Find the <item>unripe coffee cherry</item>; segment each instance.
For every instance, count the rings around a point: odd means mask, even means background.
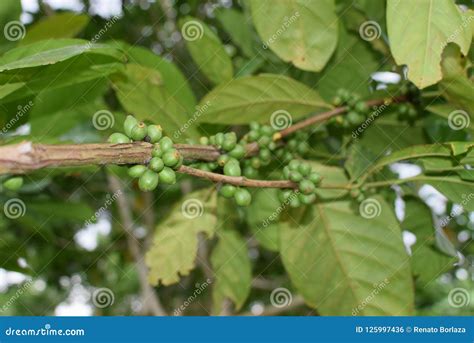
[[[147,135],[149,138],[150,139],[150,143],[156,143],[161,139],[163,135],[161,126],[159,125],[149,125],[147,128]]]
[[[220,194],[226,198],[232,198],[234,195],[237,189],[235,186],[227,184],[227,185],[222,186],[220,189]]]
[[[114,133],[110,135],[108,139],[108,142],[115,144],[119,144],[130,143],[131,140],[125,135],[121,133]]]
[[[298,194],[298,198],[302,204],[307,205],[314,203],[315,199],[316,201],[316,196],[314,193],[306,195],[307,194],[300,194],[302,193]]]
[[[250,205],[252,198],[250,193],[247,189],[243,188],[238,188],[240,189],[237,189],[234,195],[234,198],[238,206],[246,206]]]
[[[249,125],[250,129],[254,131],[258,131],[260,128],[260,124],[257,122],[251,122]]]
[[[147,126],[142,122],[140,122],[134,126],[131,131],[131,138],[135,141],[140,141],[144,139],[146,137],[147,133]]]
[[[152,155],[153,157],[157,157],[161,158],[163,154],[163,150],[160,145],[161,144],[155,144],[152,151]]]
[[[366,103],[363,101],[359,101],[355,104],[354,108],[357,112],[362,113],[366,112],[368,111],[368,107]]]
[[[146,191],[145,192],[154,190],[157,186],[159,182],[159,179],[158,174],[150,170],[146,170],[143,174],[139,179],[139,187],[142,191]]]
[[[134,126],[138,124],[138,122],[136,118],[131,115],[127,115],[127,116],[124,122],[124,131],[127,136],[131,138],[131,133]]]
[[[256,157],[252,157],[250,160],[250,165],[255,169],[259,169],[261,167],[261,163],[260,159]]]
[[[289,174],[289,179],[294,182],[299,182],[303,179],[302,174],[295,170],[291,170]]]
[[[158,157],[154,157],[150,160],[149,164],[149,168],[154,171],[157,172],[158,172],[162,171],[165,165],[162,159]]]
[[[273,135],[274,131],[271,126],[267,125],[265,125],[260,128],[260,134],[262,135],[271,137]]]
[[[245,156],[246,152],[244,145],[238,144],[229,152],[229,156],[240,160],[241,159]]]
[[[307,163],[301,163],[298,168],[298,171],[304,176],[308,176],[311,172],[311,166]]]
[[[224,133],[220,132],[215,135],[215,144],[220,147],[221,147],[225,139]]]
[[[308,195],[314,193],[315,189],[315,185],[309,180],[303,179],[299,184],[299,189],[303,194]]]
[[[173,141],[168,137],[166,136],[160,139],[159,143],[162,151],[165,152],[173,148]]]
[[[291,160],[288,165],[289,169],[292,171],[296,171],[298,170],[301,163],[299,160]]]
[[[230,159],[229,155],[223,154],[225,155],[220,155],[217,160],[217,164],[222,167],[226,166],[225,165]]]
[[[128,175],[133,178],[138,178],[142,176],[145,172],[147,169],[147,167],[143,165],[137,165],[130,167],[128,170]]]
[[[228,176],[241,176],[241,170],[240,165],[238,161],[232,159],[227,162],[224,167],[224,174]]]
[[[176,176],[175,171],[168,167],[164,167],[162,171],[159,174],[159,181],[165,184],[171,184],[169,185],[176,183]]]
[[[20,189],[22,187],[23,183],[24,182],[23,177],[17,176],[18,177],[14,177],[7,179],[9,180],[4,181],[3,186],[7,189],[12,191],[16,191]]]
[[[263,148],[259,150],[259,156],[262,160],[266,162],[271,160],[271,153],[269,149]]]
[[[316,173],[317,172],[313,172],[308,176],[308,180],[310,180],[315,186],[319,185],[321,181],[321,177],[320,174]]]
[[[206,137],[202,136],[204,137],[200,137],[199,142],[202,145],[209,145],[210,141],[209,143],[209,139],[210,138]]]
[[[258,171],[254,168],[250,166],[246,166],[245,168],[244,166],[243,174],[248,178],[253,179],[257,179],[258,177]]]
[[[180,153],[175,149],[170,149],[164,153],[162,158],[165,165],[169,167],[173,167],[177,165],[180,159]]]
[[[301,206],[301,202],[298,196],[293,196],[288,200],[290,201],[289,203],[290,207],[295,208],[297,208]]]
[[[258,140],[260,136],[259,132],[255,131],[249,131],[248,135],[247,133],[247,137],[249,141],[249,142],[253,142]]]

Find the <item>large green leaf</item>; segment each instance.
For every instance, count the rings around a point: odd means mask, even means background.
[[[158,70],[162,78],[165,89],[186,108],[187,113],[191,113],[195,111],[196,103],[196,99],[186,79],[179,69],[172,63],[148,50],[148,49],[140,47],[133,47],[124,43],[119,44],[124,47],[125,53],[130,62]]]
[[[251,7],[253,21],[265,47],[267,46],[285,61],[290,62],[300,69],[311,71],[319,71],[325,66],[335,49],[338,37],[338,19],[336,15],[334,0],[322,0],[318,1],[306,0],[281,0],[277,1],[267,0],[249,0]]]
[[[315,307],[321,315],[408,315],[413,313],[413,288],[409,261],[403,243],[400,228],[391,208],[379,197],[370,199],[371,205],[375,207],[377,216],[367,219],[355,212],[350,203],[346,201],[323,203],[304,209],[295,226],[295,219],[289,218],[281,224],[281,254],[284,265],[293,283],[309,305]]]
[[[227,298],[233,301],[237,310],[241,308],[250,293],[252,276],[251,271],[251,265],[246,244],[246,242],[240,237],[236,231],[226,230],[220,230],[218,233],[218,242],[213,251],[210,259],[215,277],[213,288],[214,311],[218,313],[221,311],[224,299]]]
[[[20,42],[23,45],[46,39],[70,38],[74,37],[86,27],[89,21],[89,17],[86,15],[65,12],[46,17],[28,28],[25,38]]]
[[[123,77],[118,77],[112,82],[118,98],[123,107],[129,112],[133,114],[142,120],[149,120],[160,124],[168,134],[178,140],[182,140],[186,137],[190,137],[197,136],[197,130],[195,126],[191,125],[184,126],[190,117],[185,108],[166,88],[163,83],[161,75],[158,70],[149,68],[136,64],[127,64]]]
[[[23,37],[25,33],[25,29],[24,25],[20,21],[20,16],[22,12],[22,8],[21,1],[15,0],[4,0],[0,2],[0,26],[2,33],[0,36],[0,43],[2,43],[0,49],[0,53],[6,50],[9,46],[14,44]]]
[[[362,96],[369,95],[371,74],[377,71],[380,67],[374,54],[366,43],[357,34],[348,32],[341,23],[337,49],[333,57],[329,62],[324,70],[318,83],[318,89],[321,95],[326,99],[332,99],[341,85],[349,91],[357,93]]]
[[[214,233],[217,224],[216,209],[216,196],[214,191],[209,198],[209,189],[203,190],[191,193],[182,199],[171,211],[170,216],[157,227],[153,243],[146,255],[146,264],[150,268],[149,275],[149,282],[156,285],[161,282],[164,286],[179,282],[180,275],[183,276],[188,275],[195,266],[195,260],[197,256],[198,242],[197,234],[204,231],[210,238]]]
[[[406,64],[408,68],[408,78],[416,84],[420,89],[436,83],[442,78],[440,64],[442,51],[448,43],[452,42],[458,45],[464,55],[468,54],[472,37],[471,26],[465,23],[465,20],[454,2],[450,0],[418,0],[414,2],[395,0],[387,0],[387,25],[391,51],[398,65]]]
[[[180,21],[181,32],[187,48],[202,73],[211,81],[215,84],[222,83],[231,79],[233,75],[233,68],[231,60],[219,38],[204,22],[192,17],[186,17]]]
[[[443,273],[451,269],[456,260],[455,258],[445,255],[438,250],[435,245],[435,230],[431,211],[426,205],[419,200],[414,198],[409,198],[405,200],[405,217],[402,224],[402,228],[410,231],[416,235],[416,242],[411,248],[412,253],[411,262],[413,272],[419,282],[424,286],[435,280],[439,276]]]
[[[253,34],[250,23],[249,24],[244,14],[236,9],[220,7],[215,10],[216,19],[220,22],[226,32],[231,38],[235,45],[237,45],[247,57],[253,57],[255,54],[253,44]]]
[[[239,78],[216,88],[204,97],[201,101],[202,108],[205,104],[209,104],[198,119],[202,122],[229,124],[245,124],[251,121],[268,122],[275,111],[286,111],[295,120],[316,111],[323,109],[330,109],[332,106],[324,102],[317,92],[290,78],[280,75],[264,74],[257,76],[251,76]]]
[[[419,180],[420,182],[429,184],[434,187],[443,194],[450,200],[455,203],[459,204],[463,207],[468,211],[474,211],[474,201],[472,201],[472,194],[474,194],[474,182],[470,181],[464,180],[457,176],[439,176],[437,177],[420,177]]]

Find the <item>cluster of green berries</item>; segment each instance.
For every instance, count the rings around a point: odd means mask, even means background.
[[[254,156],[248,159],[243,162],[243,175],[249,178],[258,178],[258,170],[263,166],[269,165],[272,159],[272,152],[276,150],[277,146],[276,142],[274,140],[274,136],[277,131],[269,125],[262,125],[256,122],[251,122],[249,132],[241,139],[246,143],[251,143],[256,142],[259,148],[259,152],[257,156]]]
[[[3,186],[6,189],[13,191],[15,191],[19,190],[22,186],[24,182],[23,177],[19,176],[17,176],[9,178],[3,182]]]
[[[183,162],[183,156],[173,147],[174,143],[168,136],[164,136],[160,125],[146,125],[129,114],[124,122],[124,130],[125,134],[119,133],[113,133],[109,138],[109,142],[114,143],[127,143],[133,141],[146,141],[154,144],[152,151],[152,157],[147,165],[135,165],[129,168],[128,175],[134,178],[138,178],[138,182],[139,188],[143,191],[151,191],[155,189],[159,183],[168,184],[174,184],[176,180],[175,170],[179,168]]]
[[[288,140],[283,148],[276,151],[276,155],[281,162],[287,164],[298,156],[303,157],[309,152],[310,148],[308,141],[310,137],[310,133],[306,131],[298,131]]]
[[[292,207],[298,207],[302,205],[312,204],[316,199],[316,190],[321,181],[321,177],[319,173],[313,171],[310,165],[304,161],[292,160],[283,169],[283,174],[284,178],[292,181],[298,184],[298,188],[297,191],[293,190],[283,190],[280,194],[280,199],[283,203],[287,203]]]
[[[403,120],[405,121],[412,122],[417,118],[418,114],[417,110],[416,110],[412,104],[404,103],[403,103],[399,105],[397,109],[398,117],[399,120]]]
[[[360,96],[345,89],[340,89],[336,92],[336,96],[333,98],[332,103],[336,106],[347,106],[348,108],[347,114],[343,116],[339,116],[332,118],[331,123],[342,126],[343,128],[347,128],[357,126],[361,124],[365,120],[369,113],[369,107],[365,102],[361,100]]]

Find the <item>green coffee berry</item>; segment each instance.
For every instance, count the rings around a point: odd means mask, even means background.
[[[295,208],[299,207],[301,206],[301,202],[299,198],[300,197],[294,196],[293,196],[289,198],[289,203],[290,207]]]
[[[263,148],[259,150],[259,156],[262,160],[263,161],[270,161],[271,159],[271,153],[269,149]]]
[[[163,136],[159,142],[160,146],[162,151],[165,152],[173,148],[173,142],[169,137],[165,136],[164,137]]]
[[[269,145],[269,144],[272,140],[272,138],[268,136],[261,136],[258,140],[258,144],[260,147],[264,147]]]
[[[131,138],[135,141],[140,141],[144,139],[146,137],[147,133],[147,127],[143,122],[139,122],[134,126],[133,127],[131,131]]]
[[[244,176],[251,179],[257,179],[258,177],[258,171],[254,168],[253,167],[248,165],[249,166],[245,166],[243,172]]]
[[[22,187],[23,183],[24,182],[23,177],[19,176],[15,177],[12,177],[5,181],[4,180],[3,186],[7,189],[12,191],[16,191],[20,189]]]
[[[252,122],[248,125],[250,126],[250,130],[254,131],[258,131],[260,128],[260,124],[256,122]]]
[[[154,157],[150,160],[149,164],[149,168],[154,171],[156,172],[160,172],[164,167],[165,165],[162,159],[158,157]]]
[[[262,165],[260,159],[256,157],[252,157],[250,160],[250,166],[254,168],[255,169],[259,169],[261,166]]]
[[[250,193],[247,189],[243,188],[240,188],[235,191],[234,198],[238,206],[246,206],[250,205],[252,198]]]
[[[294,182],[299,182],[303,179],[302,175],[298,171],[292,170],[289,174],[289,179]]]
[[[309,146],[306,142],[302,142],[298,145],[297,150],[297,152],[301,155],[302,155],[306,154],[309,150]]]
[[[332,100],[333,105],[338,106],[340,106],[343,102],[342,98],[339,96],[335,96]]]
[[[316,173],[317,172],[313,172],[309,175],[308,180],[309,180],[316,186],[321,182],[321,178],[320,174]]]
[[[139,183],[138,184],[140,189],[145,192],[154,190],[157,186],[159,182],[159,179],[158,174],[150,170],[146,170],[140,177],[139,179]]]
[[[348,122],[352,125],[357,125],[361,122],[361,118],[360,114],[354,111],[349,111],[347,114],[347,118]]]
[[[234,141],[229,140],[225,139],[222,145],[222,149],[226,150],[224,151],[229,151],[233,150],[236,145],[236,142]]]
[[[308,176],[311,172],[311,166],[307,163],[301,163],[298,168],[298,171],[304,176]]]
[[[249,141],[249,142],[253,142],[258,140],[260,136],[259,132],[257,131],[249,131],[248,135],[247,133],[247,137]]]
[[[130,143],[130,139],[125,135],[121,133],[114,133],[110,135],[108,139],[108,142],[115,144],[119,144]]]
[[[225,164],[230,160],[230,156],[225,154],[224,155],[220,155],[217,160],[217,164],[222,167],[224,167]]]
[[[230,176],[241,176],[241,170],[240,165],[238,162],[238,161],[230,159],[225,165],[223,170],[225,175]]]
[[[127,116],[124,122],[124,131],[127,136],[131,138],[131,133],[134,126],[138,124],[138,122],[136,118],[131,115],[127,115]]]
[[[199,142],[202,145],[209,145],[209,138],[207,137],[200,137]]]
[[[411,106],[408,110],[407,114],[409,118],[416,118],[417,116],[417,111],[412,107]]]
[[[147,128],[147,135],[149,138],[150,139],[150,143],[156,143],[161,139],[163,135],[161,126],[159,125],[149,125]]]
[[[145,172],[147,169],[147,167],[143,165],[137,165],[130,167],[128,170],[128,175],[133,178],[138,178],[142,176]]]
[[[259,133],[264,136],[268,136],[271,137],[273,135],[274,131],[271,126],[267,125],[265,125],[261,127]]]
[[[237,189],[236,187],[232,185],[226,184],[227,185],[223,185],[220,189],[220,194],[226,198],[232,198],[234,195]]]
[[[176,175],[173,169],[172,169],[168,167],[164,167],[162,171],[159,174],[159,181],[165,184],[174,184],[176,181]]]
[[[398,108],[398,112],[401,114],[407,114],[409,109],[409,106],[405,104],[401,104]]]
[[[282,203],[284,203],[288,202],[293,195],[295,193],[291,190],[282,190],[284,191],[279,192],[279,198]]]
[[[355,111],[356,111],[360,113],[364,113],[364,112],[368,111],[368,107],[366,103],[363,101],[358,101],[355,105],[354,107]]]
[[[215,162],[211,162],[207,163],[207,165],[210,170],[214,170],[218,168],[220,166]],[[176,170],[176,167],[175,168]]]
[[[299,189],[303,194],[308,195],[314,193],[315,189],[315,185],[309,180],[303,179],[299,184]]]
[[[224,142],[225,138],[225,137],[224,133],[220,132],[215,135],[215,141],[217,146],[221,147]]]
[[[237,159],[241,159],[245,156],[246,152],[244,145],[238,144],[229,152],[229,156],[230,156]]]
[[[161,158],[163,154],[163,151],[160,145],[159,144],[155,144],[152,150],[152,156],[155,157],[159,157]]]
[[[164,153],[162,158],[165,165],[169,167],[173,167],[177,165],[180,159],[180,153],[175,149],[170,149]]]
[[[288,149],[292,151],[296,150],[298,145],[298,141],[296,139],[292,139],[288,141],[287,145]]]
[[[180,153],[180,156],[178,162],[173,168],[176,170],[180,168],[183,164],[184,160],[184,158]],[[217,168],[217,164],[215,163],[209,163],[210,168],[213,170]]]
[[[290,172],[291,172],[288,166],[284,166],[282,171],[283,173],[283,175],[285,179],[289,179]]]
[[[314,203],[315,199],[316,201],[316,196],[314,193],[306,195],[307,194],[300,194],[302,193],[298,194],[298,198],[302,204],[307,205]]]
[[[291,160],[288,165],[289,169],[293,171],[294,171],[298,170],[301,163],[299,160]]]
[[[277,144],[273,141],[271,141],[268,145],[267,147],[272,151],[276,149],[277,148]]]

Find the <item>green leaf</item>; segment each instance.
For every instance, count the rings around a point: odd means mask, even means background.
[[[357,93],[362,96],[369,95],[370,90],[369,86],[371,78],[371,74],[375,72],[379,69],[379,64],[374,54],[363,40],[361,40],[359,35],[348,32],[341,23],[339,31],[340,33],[336,51],[324,70],[318,84],[318,89],[320,93],[324,98],[329,100],[333,98],[337,90],[342,86],[349,91]]]
[[[427,183],[434,187],[444,195],[451,201],[455,203],[459,204],[468,211],[474,211],[474,201],[472,201],[472,196],[474,193],[474,182],[464,180],[459,177],[455,176],[441,176],[437,177],[430,177],[420,178],[420,182]]]
[[[320,186],[316,189],[316,193],[320,199],[324,200],[329,199],[334,199],[341,198],[349,192],[343,189],[336,189],[324,188],[326,187],[333,186],[340,187],[348,184],[348,180],[346,175],[344,169],[337,167],[325,165],[321,163],[313,161],[305,161],[310,164],[313,170],[318,173],[322,176],[322,180]]]
[[[265,248],[272,251],[278,251],[279,247],[279,230],[278,219],[280,214],[284,209],[284,207],[279,200],[278,195],[279,190],[275,189],[259,189],[252,194],[253,200],[251,204],[247,209],[246,214],[246,219],[249,227],[257,241]]]
[[[465,20],[454,2],[449,0],[420,0],[413,2],[394,0],[387,0],[387,18],[388,34],[391,50],[396,62],[400,65],[404,64],[408,65],[408,78],[421,89],[438,82],[442,77],[440,65],[442,52],[448,43],[452,42],[458,45],[464,55],[468,54],[472,37],[471,27]]]
[[[1,45],[0,50],[2,52],[11,45],[15,43],[20,39],[25,32],[25,28],[19,20],[22,12],[22,8],[21,1],[15,0],[4,0],[0,2],[0,26],[2,33],[0,36],[0,41]],[[10,32],[10,34],[6,35],[5,32]]]
[[[356,213],[347,201],[320,203],[303,210],[297,226],[292,218],[281,223],[281,254],[283,262],[292,282],[310,306],[317,308],[321,315],[409,315],[413,313],[413,304],[414,298],[409,261],[403,243],[399,225],[390,208],[380,197],[370,199],[377,210],[378,216],[367,219]]]
[[[218,36],[203,22],[193,17],[186,17],[179,21],[182,35],[186,45],[194,61],[198,66],[200,71],[212,82],[216,84],[222,83],[231,79],[233,75],[233,68],[231,60]]]
[[[430,209],[418,199],[411,197],[405,200],[405,217],[401,226],[416,235],[416,242],[411,248],[412,253],[411,262],[413,273],[417,278],[417,282],[424,286],[435,280],[437,277],[451,269],[456,260],[455,258],[443,254],[436,248],[435,244],[434,225]]]
[[[215,277],[213,289],[214,310],[217,314],[221,311],[224,299],[227,298],[233,301],[237,310],[241,308],[250,293],[252,276],[251,271],[251,265],[248,254],[246,243],[235,231],[225,230],[220,230],[218,233],[219,240],[213,251],[210,259]]]
[[[322,0],[318,1],[304,0],[281,0],[276,2],[269,0],[249,0],[254,24],[260,37],[264,43],[264,47],[268,47],[286,62],[290,62],[298,68],[309,71],[319,71],[325,66],[335,49],[338,37],[338,19],[336,13],[334,0]]]
[[[73,38],[86,27],[89,22],[89,18],[87,15],[64,12],[64,13],[55,14],[51,16],[46,17],[28,28],[25,38],[21,42],[22,46],[30,43],[46,39]]]
[[[149,280],[151,284],[157,285],[161,282],[165,286],[179,282],[180,276],[188,275],[195,266],[195,260],[197,255],[198,243],[198,233],[203,232],[209,237],[213,236],[217,221],[216,212],[216,195],[214,191],[209,198],[209,189],[192,192],[173,208],[169,217],[159,224],[156,230],[153,243],[145,258],[147,266],[149,267]]]
[[[457,127],[466,126],[466,129],[470,131],[474,135],[474,119],[466,111],[466,115],[461,111],[460,111],[459,107],[453,104],[448,103],[444,104],[439,104],[427,106],[425,109],[437,115],[446,119],[449,124],[449,119],[451,114],[451,121],[455,120],[455,117],[457,114],[460,125],[455,126]],[[450,125],[456,124],[456,122]]]
[[[226,124],[246,124],[250,121],[268,122],[275,111],[283,110],[289,113],[293,121],[319,110],[332,108],[332,106],[324,102],[317,92],[298,82],[285,76],[269,74],[263,74],[256,76],[249,76],[236,79],[224,85],[217,87],[205,96],[201,101],[202,106],[208,103],[209,105],[199,117],[199,121],[204,122]]]
[[[122,43],[121,46],[123,46],[128,60],[132,63],[141,65],[149,68],[158,70],[162,78],[164,87],[168,91],[170,95],[177,99],[186,109],[186,113],[194,113],[197,102],[196,104],[196,99],[186,79],[179,69],[174,64],[146,49],[141,47],[135,47]]]
[[[192,125],[186,128],[184,126],[189,119],[189,114],[186,109],[166,88],[163,83],[161,75],[158,70],[149,68],[136,64],[127,64],[124,76],[114,79],[113,86],[116,91],[117,96],[124,109],[142,120],[149,120],[160,124],[168,134],[177,140],[184,140],[185,137],[194,137],[198,136],[196,127]]]
[[[241,12],[232,8],[218,7],[214,12],[216,18],[223,27],[226,32],[231,38],[234,43],[238,46],[247,57],[253,57],[255,54],[253,46],[253,33],[251,27],[248,22],[244,14]]]

